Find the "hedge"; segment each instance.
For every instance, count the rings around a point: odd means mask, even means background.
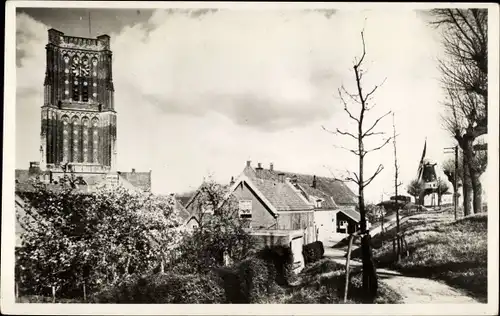
[[[303,248],[303,253],[305,264],[315,262],[323,258],[324,252],[324,247],[322,242],[321,241],[317,241],[312,243],[304,245]]]
[[[273,266],[276,273],[275,278],[276,283],[282,286],[289,285],[290,281],[295,275],[293,272],[293,254],[290,247],[284,246],[279,245],[279,246],[266,247],[258,252],[256,255],[256,257],[261,259]]]
[[[145,276],[130,276],[113,286],[108,287],[93,297],[92,301],[96,303],[127,303],[131,304],[144,303],[181,303],[194,304],[225,303],[225,298],[224,291],[222,287],[222,280],[214,273],[195,275],[181,275],[174,273],[159,273]]]

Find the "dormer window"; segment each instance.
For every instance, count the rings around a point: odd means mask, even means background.
[[[201,209],[203,214],[214,214],[213,204],[207,201],[202,204]]]
[[[324,200],[322,199],[316,199],[315,203],[315,207],[317,208],[321,208],[322,206],[322,204]]]
[[[240,200],[239,203],[239,214],[240,218],[251,218],[252,216],[252,200]]]

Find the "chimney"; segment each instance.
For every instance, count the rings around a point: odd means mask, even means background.
[[[135,173],[135,168],[132,168],[132,173]]]
[[[249,159],[246,163],[247,168],[248,167],[251,167],[251,162]]]
[[[258,163],[258,165],[256,169],[255,168],[257,176],[259,177],[261,175],[263,168],[262,169],[262,164],[260,163]]]
[[[278,176],[278,182],[284,183],[282,182],[284,182],[284,178],[285,174],[283,173],[279,173]]]
[[[231,177],[230,184],[230,186],[234,185],[235,181],[234,182],[234,177]]]
[[[297,176],[295,175],[293,175],[290,180],[291,183],[296,184],[297,182]]]
[[[317,176],[313,175],[312,187],[315,188],[316,188],[317,184],[316,182],[317,180],[316,181],[316,177]]]
[[[272,171],[274,170],[274,166],[273,163],[270,163],[270,165],[269,170]]]

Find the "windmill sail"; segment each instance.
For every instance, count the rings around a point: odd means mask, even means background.
[[[424,166],[424,161],[426,153],[426,139],[424,145],[424,146],[421,158],[419,163],[417,179],[421,180],[423,174]]]

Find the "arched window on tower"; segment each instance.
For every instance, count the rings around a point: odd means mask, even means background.
[[[89,119],[85,116],[82,120],[82,146],[83,162],[85,163],[89,162]]]
[[[69,122],[69,118],[68,116],[64,116],[62,117],[63,127],[63,163],[65,163],[69,161],[69,143],[70,135],[69,136],[70,129]]]
[[[79,122],[79,118],[75,115],[72,119],[72,150],[73,148],[72,155],[72,162],[80,162],[80,149],[79,151],[80,143]]]
[[[99,141],[99,137],[98,128],[99,122],[98,118],[93,118],[92,121],[92,162],[94,163],[98,163],[99,161],[98,155]]]

